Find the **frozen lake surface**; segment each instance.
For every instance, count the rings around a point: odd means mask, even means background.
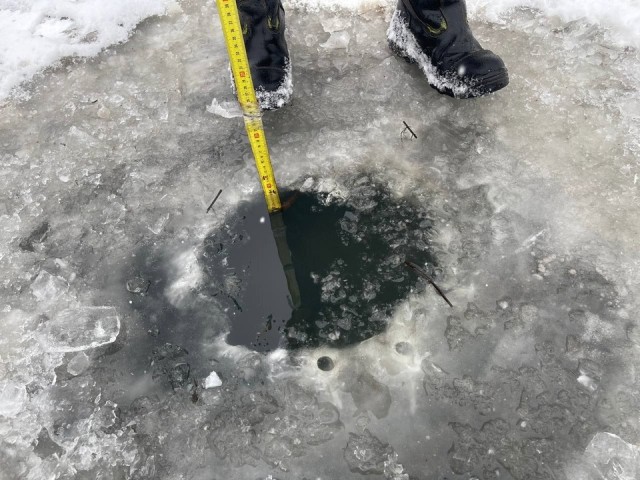
[[[233,291],[235,278],[213,270],[205,254],[209,243],[260,190],[241,118],[235,117],[226,59],[213,2],[186,0],[178,4],[143,2],[121,22],[124,29],[168,6],[168,15],[144,19],[125,43],[98,50],[124,38],[105,22],[94,25],[89,9],[75,21],[41,1],[42,19],[32,29],[60,42],[98,43],[103,30],[111,35],[95,50],[52,49],[38,68],[65,57],[42,72],[29,71],[19,58],[9,70],[5,48],[0,114],[0,479],[359,479],[403,480],[454,479],[630,480],[640,478],[640,288],[640,73],[635,0],[610,2],[618,17],[597,4],[572,17],[577,2],[470,2],[474,31],[483,44],[502,55],[510,70],[510,87],[488,98],[459,102],[431,90],[416,68],[390,55],[384,34],[392,9],[362,3],[348,9],[310,8],[300,1],[287,10],[295,93],[292,105],[263,117],[279,185],[348,209],[341,224],[350,235],[381,232],[366,215],[409,202],[419,215],[417,229],[401,217],[389,216],[397,234],[388,248],[399,251],[419,245],[434,261],[431,271],[455,307],[450,308],[434,290],[416,282],[385,317],[386,330],[342,349],[324,345],[263,353],[225,343],[233,315],[215,290]],[[375,297],[386,277],[371,275],[360,296],[346,285],[339,262],[317,280],[327,300],[356,310]],[[329,340],[351,335],[352,321],[325,332]],[[401,135],[405,121],[419,138]],[[205,211],[220,188],[223,192],[210,213]],[[390,254],[388,267],[405,259]],[[2,1],[7,12],[20,2]]]

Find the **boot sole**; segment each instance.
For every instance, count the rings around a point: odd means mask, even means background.
[[[423,52],[408,25],[406,20],[399,10],[395,10],[387,34],[389,47],[393,53],[411,63],[417,64],[425,75],[430,86],[439,92],[455,98],[474,98],[494,92],[507,86],[509,82],[507,70],[502,69],[481,77],[474,77],[470,83],[463,82],[460,78],[452,74],[447,75],[440,73],[432,63],[428,55]]]

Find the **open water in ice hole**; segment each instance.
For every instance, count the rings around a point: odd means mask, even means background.
[[[420,210],[410,199],[394,200],[386,189],[376,187],[365,194],[366,202],[355,205],[329,198],[326,193],[290,193],[291,204],[282,214],[286,231],[286,244],[291,254],[300,301],[292,300],[274,238],[277,219],[271,217],[271,225],[262,196],[244,203],[227,218],[224,228],[213,232],[205,239],[201,262],[207,278],[205,292],[220,299],[225,305],[231,324],[227,342],[233,345],[244,345],[257,351],[269,351],[278,347],[295,348],[306,346],[328,345],[338,347],[360,342],[383,331],[386,327],[391,309],[422,281],[404,266],[405,259],[423,265],[435,275],[436,262],[428,247],[429,227],[432,223],[427,212]]]

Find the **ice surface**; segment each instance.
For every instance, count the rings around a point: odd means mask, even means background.
[[[113,343],[116,339],[120,331],[120,319],[115,308],[106,306],[100,307],[82,307],[64,310],[58,313],[52,318],[45,321],[42,326],[42,342],[47,350],[53,352],[78,352]]]
[[[0,118],[0,462],[4,478],[212,478],[244,479],[361,478],[364,470],[374,479],[407,478],[584,480],[638,478],[637,447],[640,442],[639,312],[639,73],[636,2],[469,1],[472,27],[483,44],[502,55],[510,69],[512,85],[491,97],[465,103],[442,97],[429,88],[418,69],[391,56],[384,37],[393,4],[374,1],[296,3],[304,8],[286,10],[295,89],[292,105],[263,117],[279,184],[367,205],[374,196],[361,194],[384,184],[397,199],[411,198],[432,215],[418,222],[434,234],[417,247],[435,251],[438,278],[455,308],[450,308],[429,289],[412,291],[387,318],[387,331],[346,349],[316,348],[265,356],[223,343],[233,320],[202,277],[203,243],[243,201],[261,193],[241,119],[210,114],[205,107],[233,101],[213,2],[182,2],[183,11],[141,23],[128,41],[83,62],[61,62],[22,86],[29,96],[3,99]],[[3,27],[15,18],[37,19],[9,26],[3,39],[2,61],[38,42],[59,45],[52,50],[33,48],[25,66],[2,70],[2,81],[12,83],[67,51],[69,21],[93,31],[92,23],[57,11],[56,5],[96,10],[98,39],[86,38],[95,53],[108,38],[125,39],[135,22],[166,4],[4,2],[0,14]],[[319,278],[340,307],[340,268]],[[348,48],[321,49],[335,31],[349,34]],[[372,297],[381,282],[374,277],[365,282],[360,303]],[[225,381],[219,389],[200,384],[213,371]],[[344,231],[359,231],[358,218],[344,217]],[[220,188],[224,191],[212,213],[205,209]],[[405,120],[419,139],[401,138]],[[330,357],[333,369],[318,368],[322,357]]]

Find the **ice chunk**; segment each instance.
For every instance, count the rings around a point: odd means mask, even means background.
[[[409,475],[404,472],[404,468],[402,464],[398,463],[398,455],[395,451],[393,454],[388,455],[388,459],[384,463],[384,471],[385,479],[390,480],[409,480]]]
[[[90,360],[88,356],[84,352],[80,352],[73,357],[69,362],[67,368],[68,373],[75,376],[79,375],[83,372],[88,368],[90,364]]]
[[[51,275],[48,271],[42,270],[33,282],[30,287],[33,294],[39,302],[51,302],[57,299],[57,298],[68,290],[68,284],[62,277]]]
[[[231,118],[242,117],[242,111],[238,102],[224,101],[220,103],[215,97],[209,106],[206,107],[206,111],[213,114],[227,119]]]
[[[597,390],[598,386],[595,380],[588,376],[583,374],[579,376],[577,380],[578,382],[589,390],[593,392]]]
[[[640,478],[640,448],[626,442],[619,437],[610,433],[602,432],[595,435],[585,451],[585,456],[589,463],[593,465],[601,476],[599,478],[615,480],[635,480]]]
[[[206,389],[218,387],[222,385],[222,382],[218,374],[214,371],[213,370],[205,380],[204,383],[204,388]]]
[[[8,381],[0,382],[0,416],[9,417],[14,417],[22,411],[23,407],[27,400],[27,393],[24,386]]]
[[[120,330],[120,321],[115,307],[103,306],[97,307],[82,307],[65,310],[59,313],[52,319],[45,322],[43,326],[44,333],[43,342],[47,350],[53,352],[77,352],[113,343],[116,339]]]
[[[351,471],[363,474],[382,474],[384,471],[385,460],[394,453],[393,449],[389,445],[382,442],[369,431],[366,428],[361,436],[350,432],[348,441],[344,453],[345,459]]]

